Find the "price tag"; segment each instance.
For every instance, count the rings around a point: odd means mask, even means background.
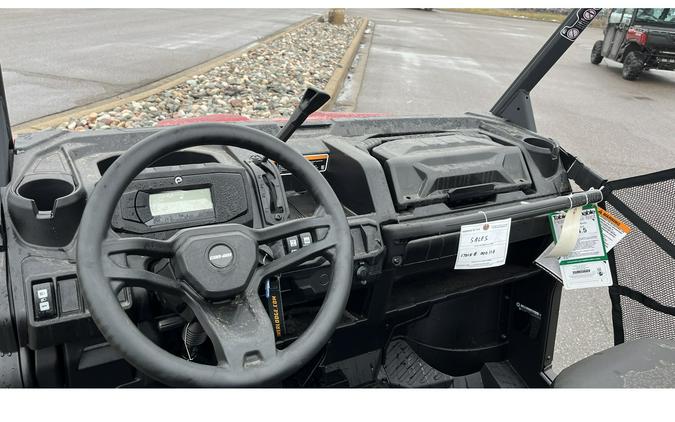
[[[595,261],[607,259],[600,221],[597,209],[595,205],[583,206],[581,213],[577,239],[574,248],[565,256],[560,257],[560,265],[582,262],[585,261]],[[557,242],[560,237],[564,223],[562,219],[558,218],[559,213],[554,213],[549,216],[554,237]]]
[[[510,217],[509,219],[500,220],[467,225],[461,227],[459,244],[455,269],[477,269],[495,267],[500,266],[505,264],[509,241],[511,221]]]
[[[593,205],[590,205],[582,208],[578,229],[579,233],[574,248],[566,256],[558,257],[551,253],[556,243],[550,245],[535,261],[536,264],[563,282],[565,289],[574,289],[605,286],[610,286],[612,282],[610,267],[606,255],[630,230],[627,226],[605,211]],[[563,213],[552,213],[550,217],[551,226],[554,238],[559,239],[563,224]]]
[[[555,257],[566,256],[573,250],[578,240],[582,211],[582,207],[576,207],[564,212],[551,214],[549,218],[554,232],[555,242],[554,246],[549,252],[549,256]]]

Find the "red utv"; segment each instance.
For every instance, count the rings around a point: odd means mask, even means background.
[[[605,58],[613,60],[623,64],[622,78],[629,80],[636,80],[643,71],[651,69],[668,70],[675,70],[675,8],[658,8],[640,9],[627,8],[623,9],[612,9],[604,33],[606,38],[596,41],[591,52],[591,63],[598,64]]]

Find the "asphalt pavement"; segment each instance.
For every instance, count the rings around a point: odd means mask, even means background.
[[[0,64],[3,70],[12,125],[65,110],[125,92],[175,73],[256,41],[318,12],[304,9],[172,9],[0,9]]]
[[[512,81],[556,28],[559,24],[440,11],[379,9],[350,11],[371,19],[375,25],[365,73],[356,107],[357,112],[380,112],[397,115],[460,115],[466,112],[486,113]],[[675,72],[649,71],[636,82],[624,81],[621,76],[621,65],[604,60],[598,67],[589,62],[591,46],[603,36],[600,29],[588,28],[535,89],[531,95],[538,132],[559,141],[561,145],[610,180],[675,167]],[[606,288],[563,292],[553,369],[558,371],[582,358],[613,345],[610,304]]]

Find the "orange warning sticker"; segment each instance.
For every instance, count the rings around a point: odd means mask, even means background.
[[[615,217],[607,211],[601,207],[597,207],[599,213],[601,217],[610,222],[617,228],[627,234],[631,231],[630,227]]]

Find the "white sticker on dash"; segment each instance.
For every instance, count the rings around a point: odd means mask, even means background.
[[[508,249],[511,223],[511,218],[461,226],[459,245],[454,269],[476,269],[496,267],[504,265],[506,261],[506,257]]]

